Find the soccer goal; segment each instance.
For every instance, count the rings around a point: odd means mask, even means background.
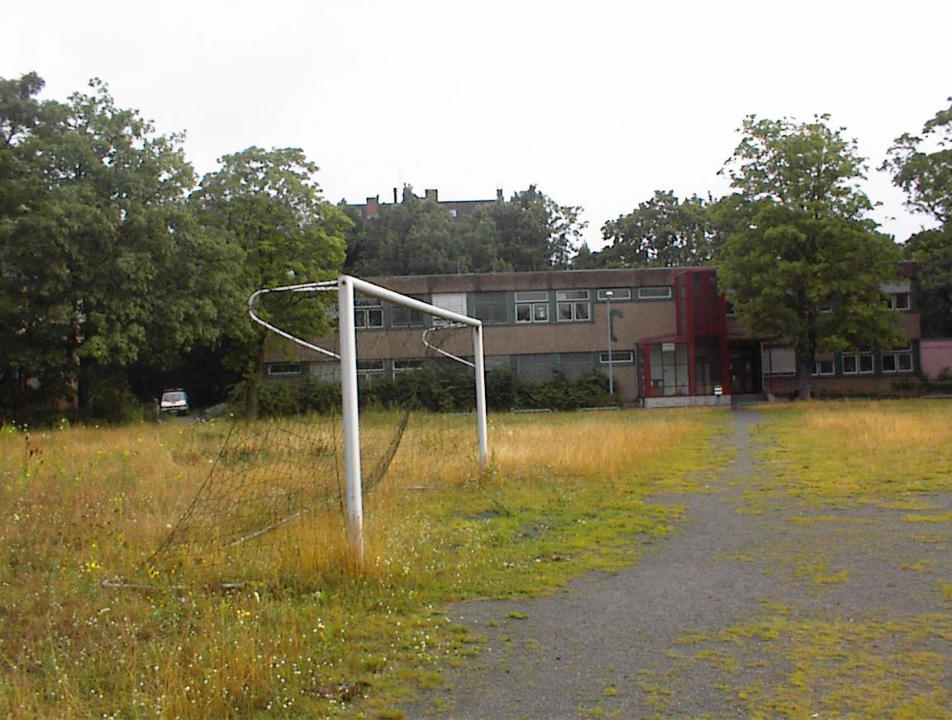
[[[358,371],[356,309],[355,296],[371,298],[439,319],[445,326],[471,328],[473,362],[432,345],[424,331],[421,342],[429,349],[445,357],[470,366],[474,371],[475,380],[478,462],[481,470],[485,470],[488,459],[488,429],[486,408],[485,371],[482,324],[480,320],[451,310],[445,309],[351,276],[343,275],[336,281],[309,283],[261,289],[251,295],[248,302],[249,314],[254,321],[279,336],[309,350],[339,360],[343,439],[346,485],[345,492],[349,541],[358,561],[363,561],[363,498],[360,441],[360,419],[358,399]],[[305,293],[332,292],[337,289],[339,352],[320,346],[287,332],[259,316],[255,311],[255,301],[263,295],[274,293]]]

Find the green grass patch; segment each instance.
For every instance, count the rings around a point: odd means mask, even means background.
[[[760,481],[749,490],[752,497],[757,493],[775,498],[779,495],[798,498],[809,504],[847,506],[865,503],[897,508],[922,503],[922,496],[932,493],[952,491],[952,404],[932,401],[854,401],[798,403],[770,409],[770,423],[763,423],[754,434],[763,447],[758,456],[765,465]]]

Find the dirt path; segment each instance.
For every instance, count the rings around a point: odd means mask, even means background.
[[[949,522],[919,526],[903,519],[908,512],[871,507],[820,509],[800,506],[788,499],[751,501],[744,489],[762,483],[749,431],[765,418],[751,410],[733,411],[735,458],[723,474],[711,482],[711,493],[658,497],[657,503],[683,505],[686,519],[678,530],[647,550],[636,566],[614,574],[589,574],[571,583],[557,596],[519,601],[481,601],[454,606],[451,617],[487,638],[483,654],[469,666],[445,672],[446,685],[407,710],[407,717],[546,719],[588,717],[643,718],[740,718],[753,717],[830,718],[891,716],[911,701],[934,717],[952,696],[952,565]],[[929,498],[949,512],[952,498]]]

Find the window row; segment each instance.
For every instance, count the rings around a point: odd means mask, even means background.
[[[428,301],[435,306],[461,314],[468,314],[478,318],[488,325],[515,323],[519,324],[548,323],[553,320],[552,313],[554,308],[556,322],[587,322],[593,319],[592,302],[632,301],[632,288],[604,288],[593,291],[588,289],[555,291],[555,302],[553,306],[550,290],[473,293],[468,304],[466,293],[434,293]],[[355,300],[355,326],[361,329],[381,329],[385,327],[385,305],[377,299],[358,296]],[[396,305],[386,305],[390,318],[389,328],[424,327],[427,323],[426,314]],[[647,286],[635,288],[634,296],[639,300],[665,300],[672,298],[672,288],[668,286]],[[431,324],[438,326],[446,322],[435,318]]]
[[[590,353],[563,353],[487,356],[484,361],[487,372],[500,369],[511,370],[521,377],[531,380],[547,381],[559,376],[575,380],[601,368],[606,369],[609,364],[615,367],[635,364],[634,351],[612,351],[610,357],[608,352]],[[357,375],[365,382],[372,382],[375,378],[394,377],[404,373],[442,364],[447,361],[437,358],[379,359],[357,359]],[[286,378],[307,376],[327,381],[339,380],[339,367],[336,363],[322,362],[311,364],[309,373],[308,363],[276,362],[265,364],[265,375],[270,378]],[[456,363],[448,363],[447,367],[457,368]]]
[[[871,375],[877,372],[875,354],[871,352],[860,352],[858,353],[840,353],[839,371],[843,376]],[[879,372],[884,374],[909,373],[914,371],[913,355],[911,348],[893,350],[879,352]],[[816,376],[832,376],[838,374],[834,355],[824,355],[815,359],[812,374]]]

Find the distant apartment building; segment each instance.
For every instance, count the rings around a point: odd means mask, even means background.
[[[578,378],[592,372],[611,373],[616,398],[621,404],[654,407],[727,403],[732,396],[796,393],[795,358],[792,349],[750,335],[736,322],[717,288],[713,267],[688,268],[608,269],[367,278],[372,282],[429,303],[483,320],[486,371],[504,368],[531,382]],[[813,365],[813,389],[850,394],[886,394],[898,379],[915,377],[920,370],[920,330],[910,269],[904,266],[907,274],[882,290],[909,342],[902,347],[816,356]],[[359,355],[358,372],[365,381],[418,369],[427,363],[438,362],[420,340],[423,330],[434,325],[433,318],[370,299],[358,302],[356,310]],[[272,379],[314,378],[337,378],[336,362],[311,351],[297,351],[292,362],[277,349],[266,357],[265,376]],[[447,336],[442,349],[461,356],[472,355],[469,333],[461,331]]]
[[[438,190],[433,188],[424,190],[424,200],[430,200],[446,210],[453,219],[459,219],[472,214],[481,208],[503,201],[503,189],[496,189],[496,198],[485,200],[440,200]],[[379,213],[382,207],[385,207],[391,203],[381,203],[379,195],[371,197],[367,197],[364,203],[350,204],[348,206],[360,212],[362,218],[367,219],[373,217]],[[393,188],[393,204],[398,204],[398,188]]]

